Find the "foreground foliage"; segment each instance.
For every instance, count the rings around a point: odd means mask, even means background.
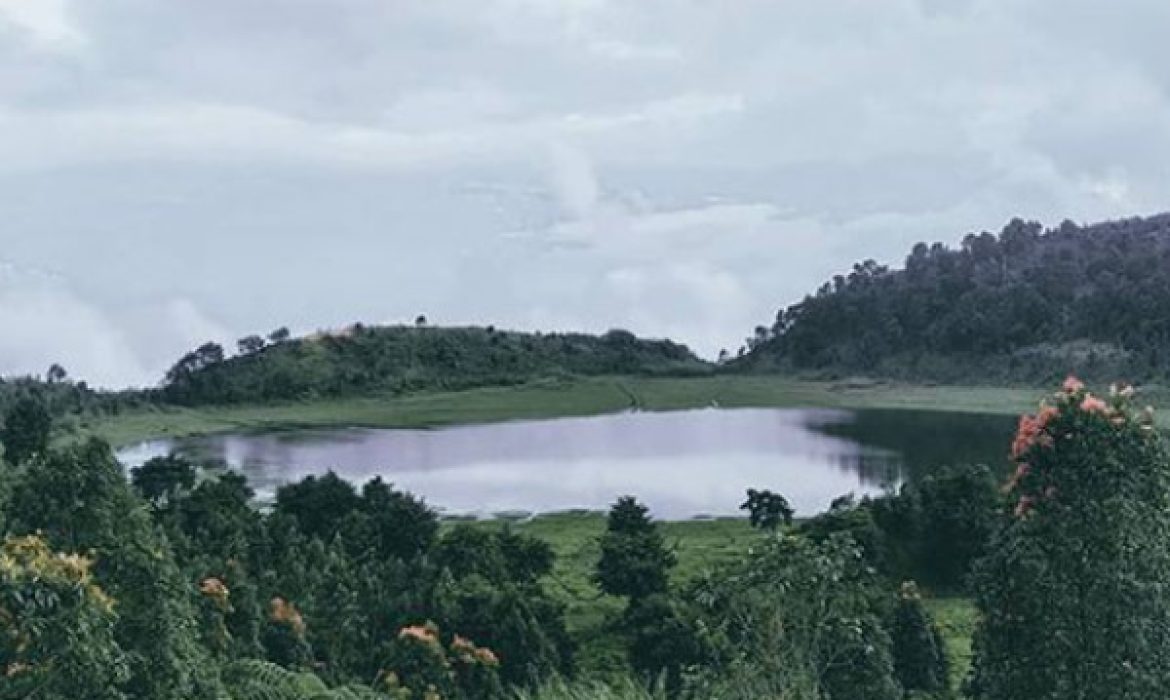
[[[1043,699],[1114,697],[1138,700],[1162,698],[1170,684],[1170,597],[1164,584],[1170,568],[1170,457],[1146,414],[1133,411],[1128,402],[1129,389],[1117,389],[1108,400],[1091,395],[1078,380],[1069,378],[1063,391],[1044,404],[1035,416],[1023,416],[1012,453],[1019,467],[1007,487],[1014,502],[979,569],[977,591],[982,620],[976,639],[976,661],[970,689],[975,698],[1025,697]]]

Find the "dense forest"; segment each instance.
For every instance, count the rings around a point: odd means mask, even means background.
[[[126,472],[100,440],[51,446],[47,410],[21,398],[5,415],[0,480],[0,699],[206,700],[444,700],[728,699],[841,700],[1083,698],[1161,699],[1170,678],[1170,597],[1163,583],[1170,572],[1170,457],[1147,412],[1134,410],[1126,387],[1099,398],[1071,377],[1034,415],[1023,416],[1010,451],[1018,469],[1003,488],[983,466],[945,468],[877,499],[840,498],[822,515],[796,522],[784,495],[752,489],[742,506],[758,533],[732,559],[683,580],[673,576],[677,552],[635,497],[619,497],[609,512],[592,561],[595,598],[619,603],[585,637],[569,626],[554,569],[557,557],[546,542],[497,524],[442,522],[428,504],[377,479],[356,487],[329,473],[282,486],[270,507],[257,506],[244,476],[166,455]],[[952,654],[922,600],[925,589],[966,593],[980,606],[970,675],[954,679]],[[608,664],[597,664],[598,643],[612,651]]]
[[[708,373],[711,368],[684,346],[667,340],[643,340],[624,330],[613,330],[601,336],[573,333],[521,333],[486,327],[430,327],[422,320],[415,326],[374,327],[357,324],[340,331],[293,339],[284,328],[263,337],[256,335],[239,340],[237,354],[231,356],[218,344],[208,343],[185,355],[172,367],[155,399],[182,405],[271,401],[382,392],[406,392],[423,389],[455,389],[520,383],[551,376],[620,374],[673,375]]]
[[[841,374],[854,373],[919,380],[997,382],[1050,380],[1073,370],[1087,377],[1146,379],[1165,376],[1170,369],[1170,214],[1083,226],[1067,222],[1047,231],[1038,224],[1013,219],[999,234],[968,234],[956,250],[940,243],[915,245],[900,271],[869,260],[854,265],[851,273],[838,275],[802,301],[780,311],[771,327],[759,326],[748,343],[748,354],[732,364],[741,368]]]

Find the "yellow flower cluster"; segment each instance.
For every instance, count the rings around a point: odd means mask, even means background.
[[[0,580],[54,580],[63,581],[81,588],[88,599],[106,612],[112,612],[115,601],[102,590],[93,580],[91,569],[93,564],[92,559],[78,554],[54,553],[42,537],[38,535],[6,538],[0,550]]]

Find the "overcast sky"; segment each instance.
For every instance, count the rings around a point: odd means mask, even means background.
[[[915,240],[958,241],[967,231],[997,230],[1014,215],[1054,225],[1066,217],[1080,222],[1170,210],[1170,2],[1163,0],[268,0],[0,0],[0,374],[42,372],[53,361],[101,386],[154,384],[179,353],[209,338],[223,342],[288,324],[297,333],[351,323],[402,323],[423,312],[437,324],[477,323],[524,329],[629,329],[641,335],[673,337],[707,356],[738,345],[753,327],[859,258],[899,264]]]

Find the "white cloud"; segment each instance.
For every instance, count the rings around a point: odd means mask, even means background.
[[[60,363],[76,377],[100,386],[118,386],[144,383],[150,380],[127,339],[106,315],[77,296],[62,280],[40,272],[20,269],[10,264],[0,264],[0,328],[6,329],[0,335],[0,375],[42,374],[52,362]]]
[[[604,138],[609,132],[683,127],[742,108],[741,100],[733,96],[687,94],[635,105],[620,112],[537,115],[526,120],[500,123],[488,120],[445,130],[409,131],[347,123],[313,122],[285,114],[249,106],[203,103],[138,105],[67,110],[0,110],[0,147],[6,155],[0,169],[48,169],[62,166],[130,162],[240,163],[269,162],[295,166],[339,166],[393,170],[412,170],[480,163],[491,157],[514,162],[547,143],[574,137],[585,140]]]
[[[35,48],[43,50],[58,51],[75,51],[84,45],[84,36],[69,16],[66,0],[0,0],[0,32],[6,22],[26,34]]]
[[[1164,0],[1130,0],[1105,12],[1095,0],[932,0],[714,3],[506,0],[403,3],[307,0],[281,6],[253,0],[160,3],[155,0],[0,0],[0,249],[11,261],[58,270],[86,291],[62,306],[104,331],[110,348],[130,346],[150,377],[186,346],[240,328],[336,326],[359,319],[409,318],[423,310],[435,319],[602,330],[612,325],[673,335],[706,351],[735,346],[750,328],[860,257],[897,263],[916,240],[956,240],[969,230],[994,229],[1011,217],[1085,221],[1164,210],[1170,177],[1170,49],[1160,35],[1170,18]],[[57,346],[37,340],[47,356],[14,363],[36,369],[54,360]],[[64,331],[14,330],[36,338],[65,337]]]

